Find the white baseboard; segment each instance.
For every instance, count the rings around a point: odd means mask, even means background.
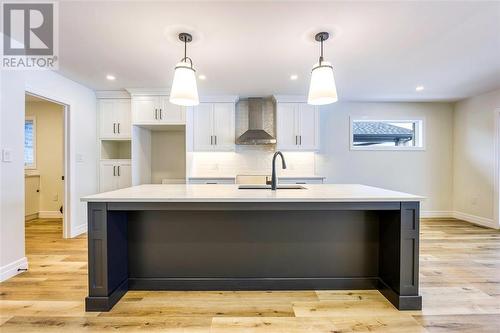
[[[38,217],[42,219],[43,218],[49,219],[52,218],[63,218],[63,214],[59,211],[39,211],[38,216]]]
[[[22,272],[17,269],[27,269],[28,267],[28,262],[26,257],[22,258],[17,260],[4,266],[0,267],[0,282],[4,281]]]
[[[482,226],[495,229],[499,229],[499,226],[495,223],[493,219],[486,218],[461,212],[455,211],[453,217],[457,219],[462,220]]]
[[[71,230],[71,234],[70,237],[72,238],[77,237],[77,236],[86,232],[87,232],[87,225],[86,223],[78,226],[73,230]]]
[[[440,219],[453,218],[465,221],[482,226],[495,229],[499,229],[500,227],[499,225],[496,225],[494,220],[478,216],[456,211],[420,211],[420,218],[431,219]]]
[[[454,216],[454,212],[452,211],[420,211],[420,217],[423,218],[453,218]]]

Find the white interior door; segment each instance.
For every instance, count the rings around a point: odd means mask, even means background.
[[[297,107],[297,103],[278,103],[277,108],[277,148],[283,150],[298,150],[298,126]]]
[[[132,102],[133,123],[156,123],[159,118],[159,97],[155,96],[142,96],[138,97],[133,97]]]
[[[304,103],[300,103],[298,106],[298,122],[300,127],[299,132],[299,144],[301,150],[315,150],[319,148],[319,137],[318,133],[319,121],[319,112],[317,107]]]
[[[114,112],[114,101],[110,100],[101,99],[99,102],[99,116],[100,138],[111,138],[116,136],[116,122]]]
[[[214,142],[215,146],[215,150],[223,151],[234,150],[235,146],[235,131],[234,126],[235,122],[234,117],[235,110],[234,109],[234,104],[230,103],[214,103],[213,106]]]
[[[214,149],[213,128],[213,105],[210,103],[201,103],[193,108],[193,151],[209,151]]]

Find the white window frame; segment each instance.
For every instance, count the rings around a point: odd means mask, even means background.
[[[36,153],[37,149],[37,139],[36,141],[37,136],[36,117],[34,116],[26,116],[25,118],[25,122],[30,119],[33,123],[33,163],[29,165],[24,165],[25,169],[29,170],[33,170],[36,169],[37,159]],[[23,141],[23,148],[24,146],[24,139]],[[23,154],[23,160],[24,158],[24,152]]]
[[[426,133],[425,118],[412,117],[406,118],[385,118],[366,116],[360,116],[356,117],[350,117],[349,132],[349,138],[350,150],[357,151],[424,151],[426,148]],[[353,134],[353,123],[356,121],[373,121],[393,123],[396,122],[415,122],[419,125],[416,131],[416,142],[420,142],[420,146],[354,146]]]

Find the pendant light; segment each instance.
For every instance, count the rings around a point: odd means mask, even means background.
[[[321,52],[319,62],[312,67],[311,77],[308,98],[308,104],[315,105],[324,105],[336,102],[338,99],[335,81],[333,72],[333,68],[331,64],[323,59],[323,42],[329,38],[329,34],[326,32],[321,32],[315,35],[315,40],[321,43]]]
[[[199,99],[195,71],[192,60],[186,55],[187,47],[187,43],[192,42],[192,36],[187,33],[180,33],[179,38],[184,44],[184,56],[179,63],[176,64],[172,86],[169,99],[171,103],[184,106],[193,106],[199,104]]]

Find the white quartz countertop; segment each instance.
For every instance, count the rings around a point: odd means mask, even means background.
[[[199,185],[187,184],[146,184],[88,196],[80,199],[85,202],[369,202],[392,201],[422,201],[423,197],[411,194],[358,184],[313,184],[303,185],[306,189],[279,189],[275,191],[264,189],[238,189],[238,185],[229,184],[225,185],[220,184],[214,185],[203,184]]]

